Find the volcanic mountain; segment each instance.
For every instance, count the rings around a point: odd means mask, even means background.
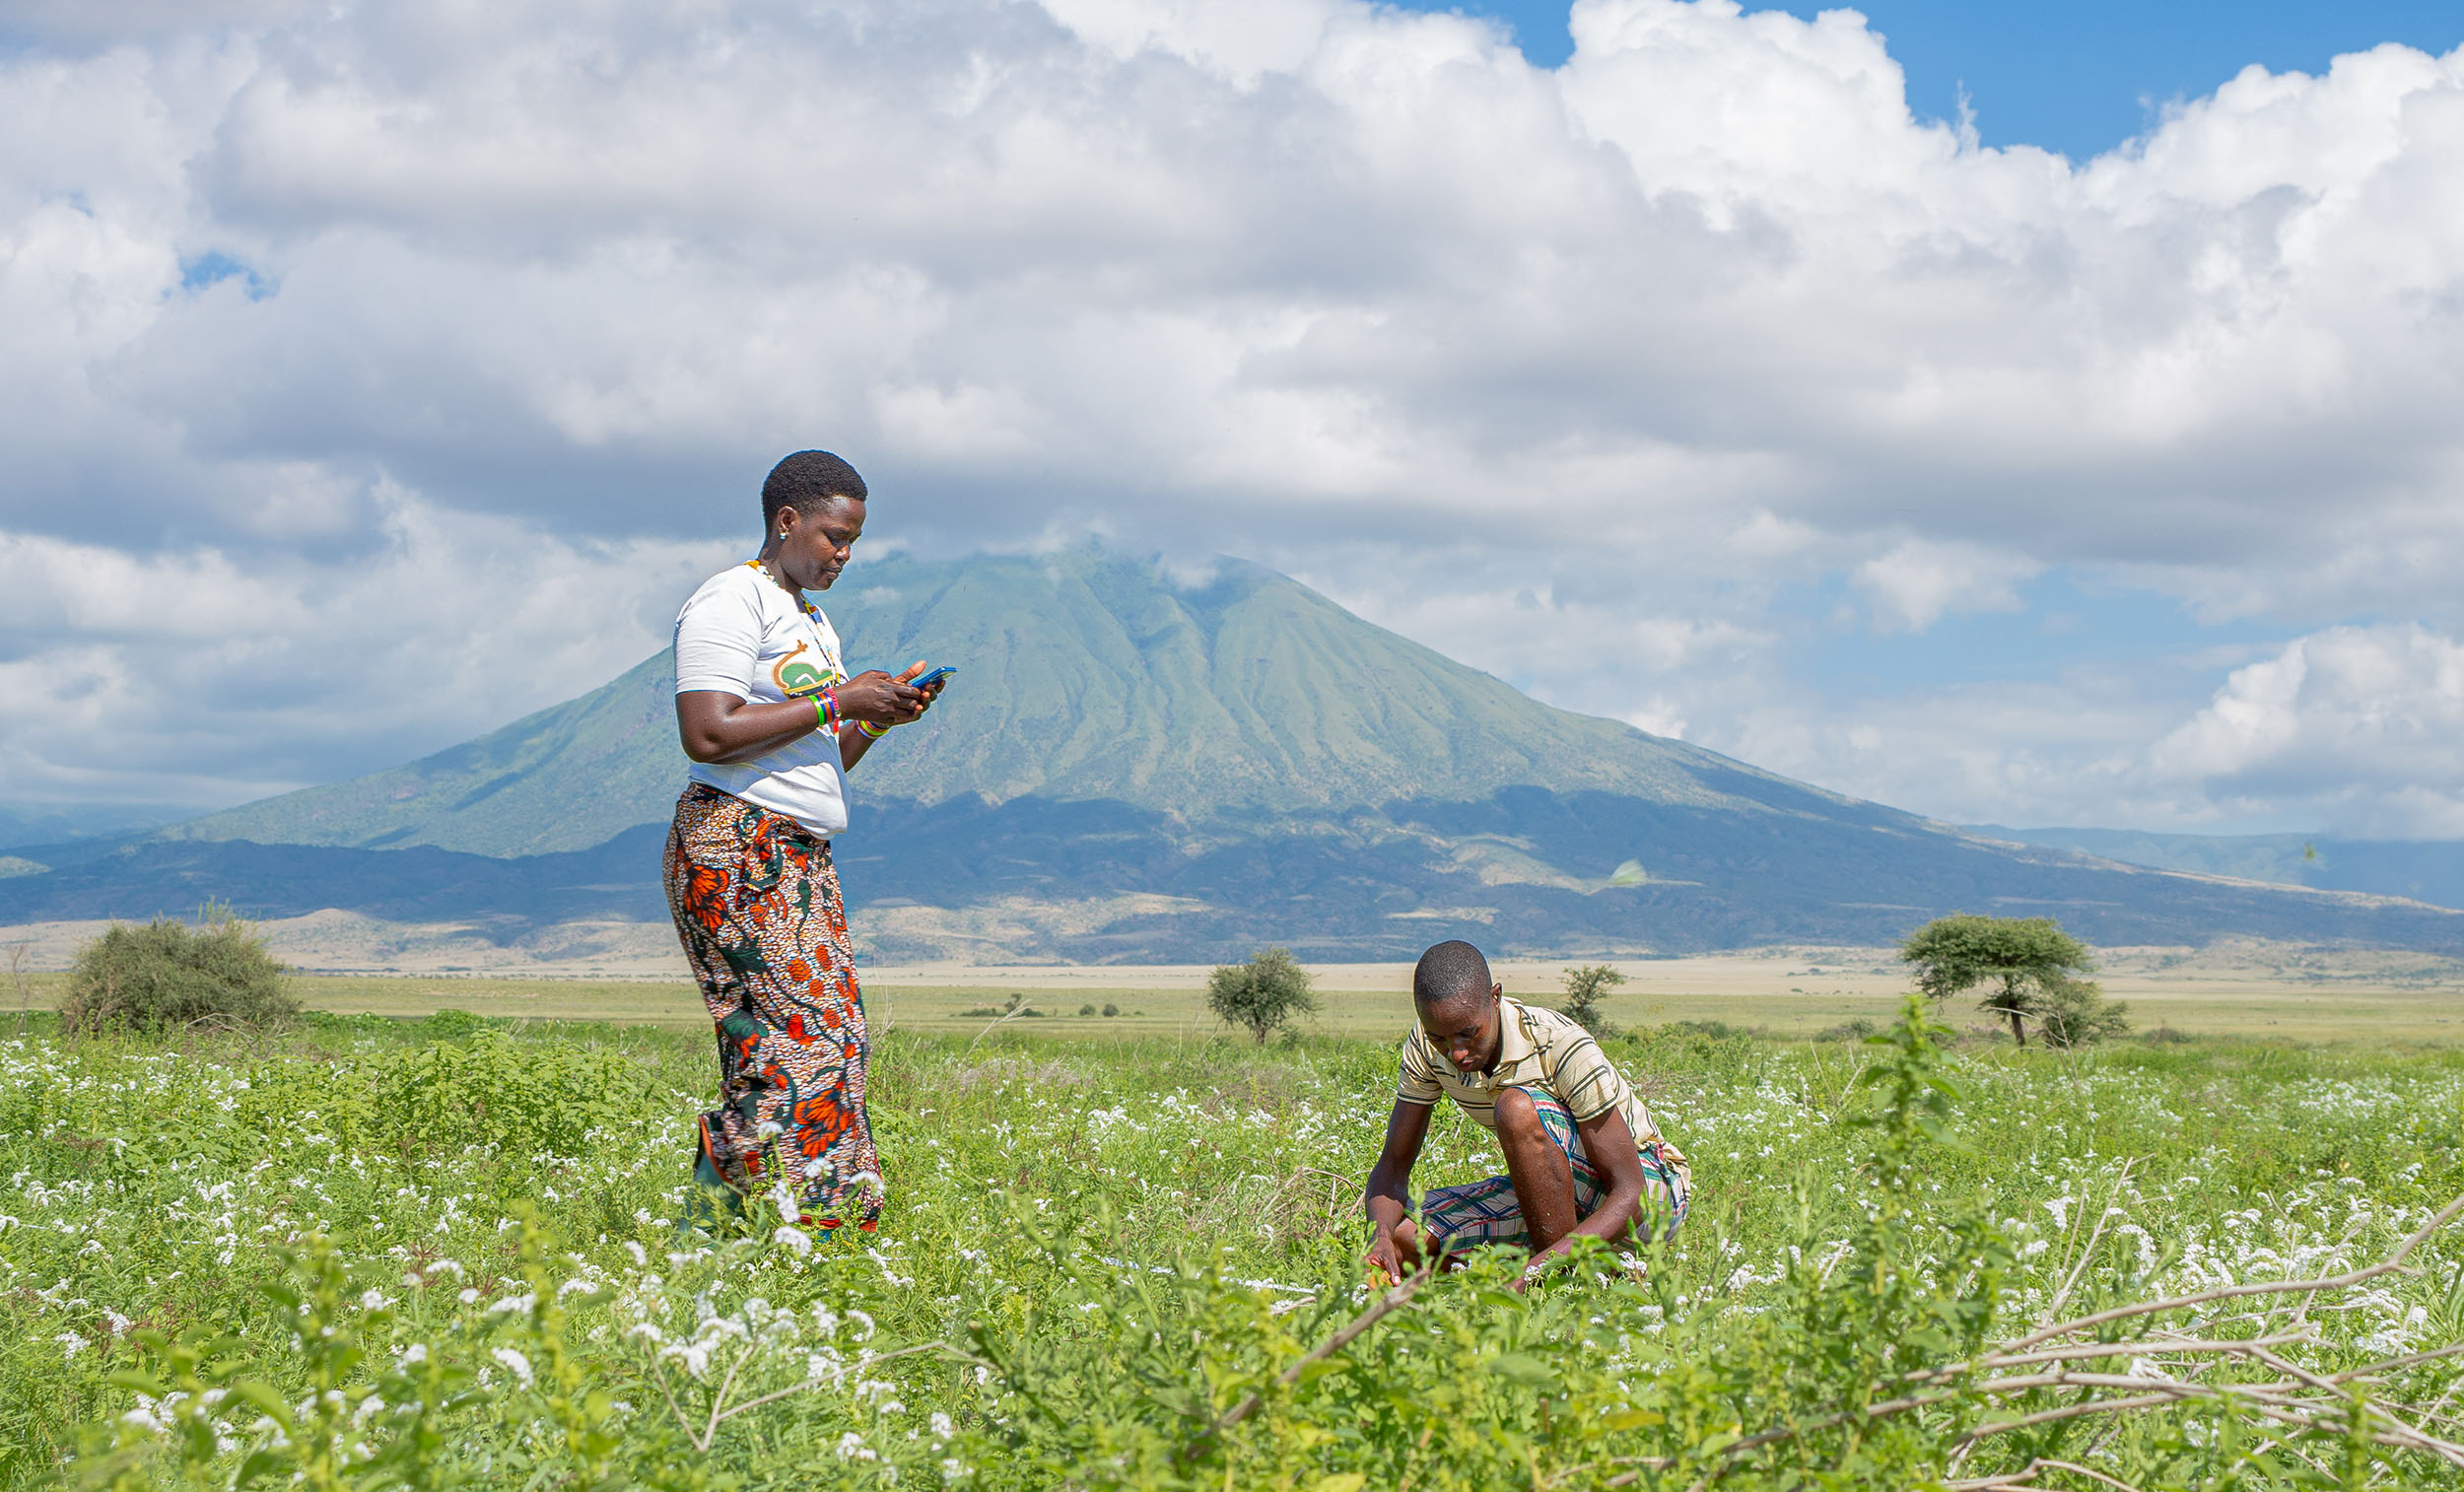
[[[825,599],[855,666],[955,663],[958,677],[926,721],[892,735],[855,774],[856,821],[836,846],[849,899],[876,958],[1215,960],[1272,941],[1317,960],[1400,958],[1455,931],[1516,955],[1638,954],[1798,941],[1881,943],[1950,910],[2052,916],[2100,943],[2194,943],[2226,934],[2435,948],[2464,947],[2464,914],[2396,899],[2163,871],[1983,836],[1798,782],[1679,741],[1539,704],[1500,681],[1359,619],[1284,576],[1231,560],[1197,578],[1092,548],[1049,556],[869,561]],[[685,767],[673,734],[671,659],[661,652],[599,689],[406,766],[247,805],[166,830],[141,847],[0,880],[0,922],[186,910],[209,894],[264,917],[328,908],[514,928],[582,916],[661,918],[657,846]]]

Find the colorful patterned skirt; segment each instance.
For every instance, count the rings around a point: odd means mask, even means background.
[[[1428,1192],[1421,1207],[1421,1228],[1443,1252],[1491,1244],[1529,1247],[1530,1239],[1510,1178],[1499,1176]],[[1657,1140],[1645,1140],[1638,1149],[1646,1182],[1637,1231],[1643,1239],[1672,1236],[1682,1222],[1691,1192],[1688,1169],[1673,1160]],[[1574,1119],[1561,1103],[1545,1092],[1529,1088],[1525,1090],[1548,1133],[1566,1154],[1571,1166],[1578,1221],[1589,1218],[1608,1195],[1609,1187],[1588,1158]]]
[[[746,1196],[767,1191],[786,1178],[809,1226],[874,1228],[884,1189],[865,1106],[869,1037],[829,843],[790,819],[697,782],[679,800],[664,857],[667,897],[686,955],[717,1028],[720,1075],[719,1107],[701,1117],[698,1172]]]

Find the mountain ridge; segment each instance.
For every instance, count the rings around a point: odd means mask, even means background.
[[[1063,555],[870,562],[827,600],[856,667],[928,657],[961,670],[926,721],[892,733],[856,771],[854,821],[834,846],[860,939],[873,957],[1171,962],[1228,959],[1269,942],[1324,960],[1405,958],[1438,937],[1469,934],[1513,956],[1634,955],[1796,942],[1882,944],[1951,910],[2054,916],[2092,943],[2181,945],[2224,935],[2443,949],[2464,948],[2464,914],[2402,900],[2156,869],[1988,837],[1793,780],[1618,722],[1565,712],[1360,619],[1286,577],[1233,561],[1187,582],[1148,563],[1084,549]],[[656,852],[685,769],[672,724],[672,674],[661,652],[598,689],[405,766],[246,805],[139,840],[84,848],[50,872],[0,877],[0,921],[185,912],[214,897],[258,916],[329,909],[467,923],[503,938],[563,919],[663,920]]]
[[[933,803],[972,794],[995,803],[1030,794],[1166,808],[1196,822],[1378,802],[1427,792],[1434,781],[1467,798],[1511,786],[1616,790],[1661,800],[1755,807],[1753,796],[1708,791],[1704,774],[1735,775],[1820,795],[1842,808],[1857,803],[1697,747],[1534,701],[1499,680],[1357,618],[1291,579],[1243,562],[1223,562],[1211,583],[1186,589],[1165,584],[1161,568],[1085,550],[1068,555],[954,562],[879,561],[831,602],[853,666],[896,666],[919,655],[961,668],[933,713],[877,748],[856,775],[858,796]],[[599,689],[399,768],[277,796],[174,826],[163,837],[377,848],[425,846],[483,853],[537,853],[585,848],[639,823],[664,821],[685,774],[672,721],[673,662],[662,650]]]
[[[2449,908],[2464,908],[2464,842],[2430,840],[2353,840],[2320,833],[2226,836],[2086,828],[2012,829],[1995,825],[1968,826],[1968,832],[2031,846],[2072,849],[2128,864],[2265,882],[2402,898]]]

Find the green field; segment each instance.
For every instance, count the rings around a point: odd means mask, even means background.
[[[2108,993],[2129,1003],[2139,1029],[2305,1043],[2464,1041],[2464,963],[2424,956],[2257,944],[2213,950],[2107,950],[2101,980]],[[866,971],[867,1005],[877,1030],[974,1035],[990,1023],[969,1011],[999,1008],[1018,994],[1038,1013],[1003,1029],[1068,1038],[1208,1038],[1223,1030],[1204,1007],[1204,967],[1028,966],[1006,970],[942,966]],[[1618,963],[1629,982],[1608,999],[1608,1015],[1620,1026],[1715,1021],[1776,1036],[1808,1037],[1856,1020],[1887,1021],[1908,985],[1905,969],[1886,949],[1818,948]],[[300,976],[293,984],[308,1007],[416,1019],[439,1009],[457,1009],[492,1018],[697,1027],[708,1024],[698,995],[687,980],[373,974]],[[1407,964],[1318,966],[1322,1009],[1303,1024],[1315,1036],[1396,1040],[1409,1023]],[[1561,988],[1563,964],[1500,964],[1508,992],[1550,1004]],[[49,1008],[66,989],[65,974],[22,975],[17,998],[32,1008]],[[1986,1023],[1956,1002],[1942,1014],[1955,1026]],[[1120,1015],[1078,1014],[1110,1003]]]
[[[1516,1296],[1495,1262],[1434,1282],[1314,1364],[1305,1357],[1380,1302],[1361,1286],[1356,1201],[1393,1087],[1390,1043],[1332,1035],[1262,1048],[1220,1038],[1158,990],[1142,1019],[1060,1017],[922,1030],[982,990],[907,989],[877,1051],[871,1100],[891,1199],[878,1235],[807,1251],[766,1219],[715,1240],[675,1232],[694,1116],[714,1062],[682,990],[540,984],[485,992],[525,1019],[320,1017],[287,1036],[60,1041],[40,1014],[1,1048],[0,1484],[224,1485],[245,1470],[267,1485],[794,1487],[1484,1487],[2128,1486],[2464,1485],[2441,1455],[2464,1378],[2437,1350],[2464,1337],[2464,1237],[2436,1231],[2400,1271],[2320,1293],[2181,1306],[1996,1355],[2040,1323],[2171,1294],[2352,1270],[2383,1255],[2463,1187],[2464,1052],[2385,1042],[2138,1041],[2074,1055],[1958,1041],[1938,1059],[1961,1102],[1933,1115],[1924,1057],[1846,1041],[1759,1040],[1665,1025],[1608,1044],[1697,1167],[1694,1209],[1677,1243],[1622,1263],[1605,1257]],[[1491,1141],[1444,1115],[1417,1183],[1467,1181],[1497,1169]],[[658,1005],[677,1027],[574,1023],[549,1016],[612,996]],[[404,981],[365,994],[418,1005]],[[179,1338],[228,1344],[181,1358]]]

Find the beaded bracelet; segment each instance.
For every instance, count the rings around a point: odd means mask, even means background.
[[[867,721],[857,721],[857,728],[867,739],[877,740],[888,734],[888,727],[878,727]]]
[[[817,728],[836,729],[843,721],[843,715],[834,689],[824,689],[816,697]]]

